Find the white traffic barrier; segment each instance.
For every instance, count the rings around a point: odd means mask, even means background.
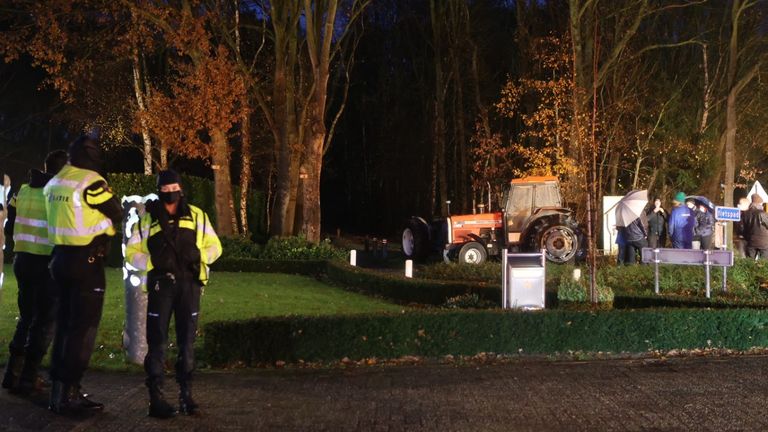
[[[411,260],[406,260],[405,263],[405,277],[408,278],[412,278],[413,276],[413,261]]]
[[[141,365],[147,352],[148,347],[146,339],[146,313],[147,309],[146,274],[125,261],[125,251],[127,242],[135,225],[139,223],[140,217],[145,213],[145,205],[148,200],[157,200],[157,195],[151,194],[145,197],[137,196],[122,197],[123,213],[123,242],[122,249],[124,261],[123,272],[126,306],[125,304],[126,316],[123,335],[123,346],[128,360],[132,363]]]
[[[356,266],[357,251],[353,249],[353,250],[350,251],[350,265],[355,266]]]

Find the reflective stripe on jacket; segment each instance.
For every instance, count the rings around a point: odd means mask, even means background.
[[[194,205],[189,205],[191,216],[179,218],[178,229],[188,229],[195,230],[196,238],[196,245],[200,252],[200,267],[199,280],[203,285],[207,284],[209,277],[209,265],[219,258],[222,253],[222,247],[219,239],[214,230],[206,213]],[[153,267],[148,245],[149,238],[156,234],[160,233],[161,229],[159,222],[153,219],[148,211],[141,218],[139,224],[134,225],[125,250],[126,263],[138,269],[148,273]]]
[[[91,207],[86,201],[86,194],[91,192],[85,191],[87,187],[99,181],[106,182],[103,177],[94,171],[79,168],[68,164],[55,176],[48,183],[44,189],[46,204],[49,240],[55,245],[83,246],[90,244],[95,237],[104,234],[112,236],[116,233],[111,220],[99,211]]]
[[[46,204],[43,188],[32,188],[27,184],[23,184],[13,201],[16,208],[16,216],[14,224],[14,252],[23,252],[38,255],[50,255],[53,247],[48,238],[48,222],[46,216]]]

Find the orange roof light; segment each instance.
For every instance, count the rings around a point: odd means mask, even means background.
[[[511,180],[511,184],[526,183],[546,182],[549,181],[558,181],[558,178],[555,176],[529,176],[525,177]]]

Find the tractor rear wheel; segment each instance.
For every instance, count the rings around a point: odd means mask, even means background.
[[[471,241],[464,244],[460,249],[458,255],[458,259],[459,263],[472,264],[483,264],[487,259],[487,252],[484,246],[478,242]]]
[[[402,241],[401,245],[402,251],[406,258],[418,261],[423,261],[429,253],[428,227],[423,223],[416,219],[411,219],[403,231],[402,236]]]
[[[547,260],[556,263],[568,263],[573,261],[579,249],[579,238],[574,229],[570,226],[559,224],[549,226],[543,225],[539,231],[537,243],[539,249],[545,249],[546,256]]]

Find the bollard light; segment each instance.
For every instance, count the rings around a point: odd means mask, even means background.
[[[355,266],[356,266],[356,263],[357,251],[353,249],[353,250],[350,251],[350,265]]]
[[[412,278],[413,276],[413,261],[411,260],[406,260],[405,263],[405,277],[408,278]]]
[[[581,277],[581,269],[577,269],[579,268],[573,270],[573,280],[575,281],[579,281]]]

